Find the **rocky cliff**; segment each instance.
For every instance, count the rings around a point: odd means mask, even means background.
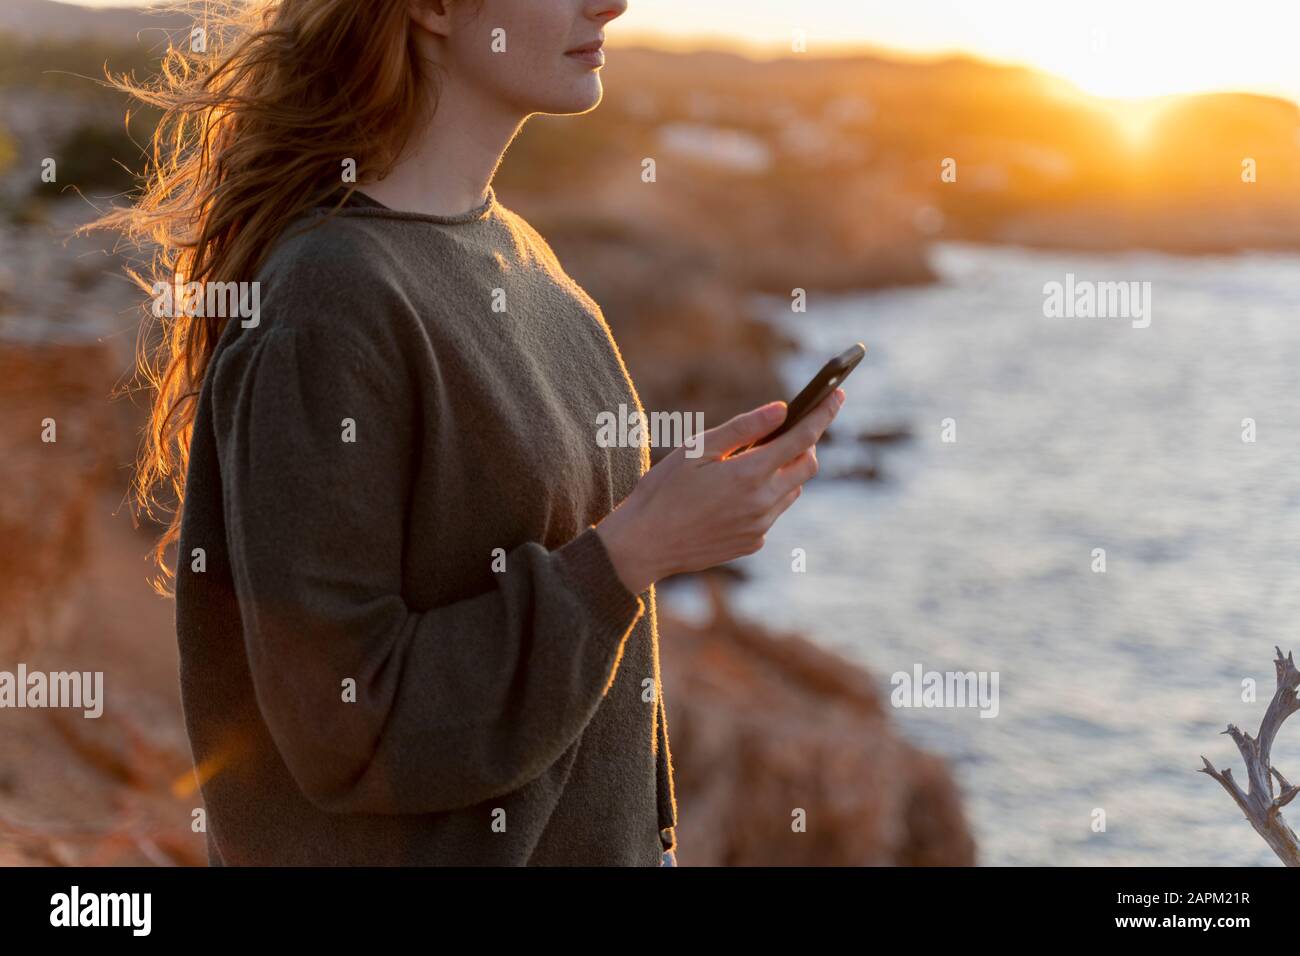
[[[977,855],[955,784],[943,761],[901,739],[868,672],[796,635],[774,633],[731,614],[719,575],[705,575],[711,595],[712,619],[701,626],[661,612],[662,663],[679,811],[678,844],[680,865],[739,866],[972,865]]]
[[[45,236],[12,226],[5,240],[12,285],[0,308],[0,421],[0,658],[0,670],[17,665],[104,671],[112,705],[98,721],[63,720],[53,711],[0,711],[0,863],[203,863],[205,856],[191,816],[198,805],[178,696],[171,606],[152,593],[146,582],[153,529],[133,527],[124,499],[140,409],[109,397],[128,375],[133,312],[120,312],[122,290],[77,263],[84,250],[62,247]],[[711,623],[694,625],[663,610],[663,665],[677,773],[682,865],[965,864],[975,857],[956,791],[942,762],[898,738],[867,674],[796,636],[775,635],[732,617],[719,590]],[[612,324],[648,408],[706,409],[708,424],[781,393],[773,359],[788,345],[752,317],[732,280],[722,282],[709,260],[682,249],[647,224],[629,225],[623,234],[595,233],[574,218],[557,221],[552,234],[569,267],[613,313]],[[36,269],[80,276],[50,315],[26,314],[41,304],[20,296]],[[98,315],[109,325],[64,320]],[[56,441],[42,441],[50,421]]]

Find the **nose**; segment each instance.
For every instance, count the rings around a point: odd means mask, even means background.
[[[617,18],[627,11],[628,0],[593,0],[588,5],[586,13],[587,17],[602,24]]]

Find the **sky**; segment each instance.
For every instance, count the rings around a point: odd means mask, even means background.
[[[1094,95],[1136,99],[1167,94],[1214,91],[1252,91],[1300,99],[1300,0],[1258,0],[1249,4],[1230,0],[800,0],[630,0],[627,14],[607,27],[609,47],[634,41],[685,48],[736,48],[755,56],[790,55],[795,31],[802,31],[808,56],[839,54],[859,48],[921,56],[963,53],[1000,62],[1028,65],[1061,76]],[[81,0],[90,5],[121,5],[121,0]]]

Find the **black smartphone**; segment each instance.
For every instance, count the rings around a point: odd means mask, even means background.
[[[786,418],[778,428],[749,446],[745,450],[766,444],[790,430],[804,417],[815,408],[845,380],[866,354],[866,347],[859,342],[830,360],[797,395],[788,405]]]

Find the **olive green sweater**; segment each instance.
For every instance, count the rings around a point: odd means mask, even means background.
[[[176,602],[183,709],[203,796],[211,864],[659,865],[676,821],[667,724],[660,683],[654,588],[632,595],[621,582],[593,526],[629,494],[649,464],[649,449],[599,447],[596,415],[641,404],[599,308],[564,271],[539,233],[490,194],[483,207],[457,217],[393,211],[359,194],[332,216],[318,209],[286,230],[259,270],[260,310],[256,325],[228,322],[199,394],[181,529]]]

